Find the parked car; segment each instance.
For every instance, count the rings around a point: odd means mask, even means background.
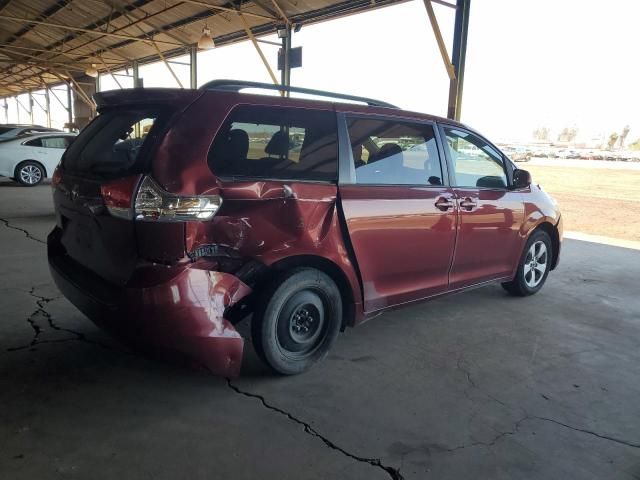
[[[56,132],[60,132],[62,131],[52,128],[44,127],[39,125],[17,124],[0,124],[0,141],[37,133]]]
[[[25,186],[35,186],[39,184],[47,177],[52,175],[64,152],[77,134],[67,133],[42,133],[40,134],[30,135],[0,142],[0,176],[10,177]]]
[[[524,147],[515,147],[512,152],[508,154],[510,159],[516,162],[527,162],[531,160],[532,156],[532,151]]]
[[[536,148],[536,150],[532,151],[532,155],[533,157],[544,158],[548,158],[549,156],[549,149],[547,148],[542,148],[538,147],[540,148]]]
[[[246,87],[273,89],[273,85],[216,80],[197,90],[138,89],[103,92],[95,95],[100,115],[89,124],[65,153],[52,181],[57,224],[47,239],[50,270],[60,291],[97,324],[136,344],[181,354],[219,375],[238,375],[244,343],[234,325],[252,313],[251,332],[256,352],[276,373],[298,374],[325,357],[340,331],[397,307],[499,281],[513,296],[536,294],[558,262],[562,237],[562,220],[556,203],[488,140],[465,125],[447,119],[401,110],[383,102],[301,89],[292,91],[354,102],[344,103],[241,93]],[[292,137],[303,141],[300,150],[292,153]],[[474,145],[477,156],[470,161],[463,153]],[[414,143],[405,150],[391,139]]]

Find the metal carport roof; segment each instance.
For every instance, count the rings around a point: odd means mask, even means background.
[[[197,41],[205,24],[210,28],[217,46],[247,39],[245,21],[255,36],[270,33],[287,23],[298,25],[312,23],[402,2],[407,0],[358,0],[354,1],[300,0],[295,2],[264,0],[240,1],[235,2],[190,0],[170,2],[163,0],[5,0],[0,2],[0,97],[39,87],[44,83],[59,83],[68,73],[82,72],[93,63],[99,71],[130,66],[134,60],[182,53]]]
[[[404,0],[235,0],[231,1],[211,0],[0,0],[0,98],[42,88],[47,85],[73,82],[76,94],[85,97],[76,81],[92,64],[101,74],[135,65],[139,62],[159,60],[192,52],[192,66],[195,61],[195,45],[205,25],[210,29],[217,45],[224,45],[275,32],[284,27],[290,28],[341,17],[408,1]],[[449,116],[459,116],[459,104],[470,0],[424,0],[451,82]],[[457,12],[453,52],[450,60],[433,13],[432,2],[455,8]]]

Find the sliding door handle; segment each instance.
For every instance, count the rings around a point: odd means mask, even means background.
[[[442,211],[446,211],[455,206],[455,203],[451,200],[444,197],[440,197],[436,200],[435,205],[438,209]]]
[[[477,202],[470,198],[471,197],[467,197],[460,201],[460,207],[465,210],[470,211],[477,207]]]

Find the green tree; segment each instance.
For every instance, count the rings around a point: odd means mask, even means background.
[[[612,150],[617,141],[619,137],[618,133],[617,132],[613,132],[609,137],[607,144],[609,150]]]

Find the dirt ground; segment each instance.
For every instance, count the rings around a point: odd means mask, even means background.
[[[535,161],[529,164],[519,164],[519,166],[531,172],[534,182],[540,185],[558,201],[563,215],[565,230],[629,240],[640,241],[640,169],[605,168],[573,167],[535,164]]]

